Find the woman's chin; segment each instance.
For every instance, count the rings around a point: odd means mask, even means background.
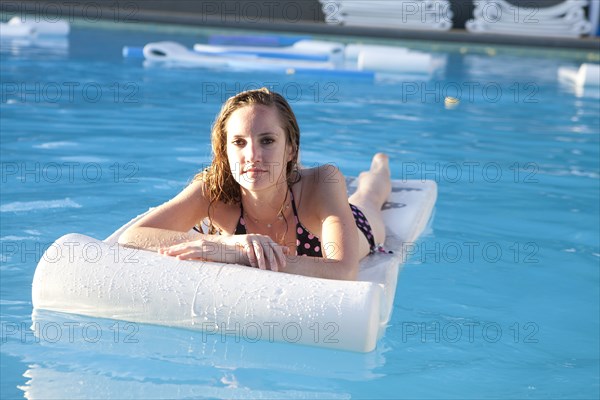
[[[276,186],[279,188],[285,188],[286,184],[286,179],[284,174],[282,173],[277,177],[268,171],[258,171],[254,172],[249,172],[239,175],[233,175],[239,185],[246,190],[257,191],[267,189]]]
[[[269,177],[267,173],[261,173],[247,173],[242,175],[238,181],[241,187],[250,190],[258,190],[270,186],[270,182]]]

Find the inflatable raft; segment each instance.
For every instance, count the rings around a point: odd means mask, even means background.
[[[144,48],[125,46],[122,53],[125,58],[144,58],[149,65],[166,65],[180,67],[191,67],[265,71],[285,73],[312,73],[328,75],[348,76],[354,78],[383,79],[411,75],[427,76],[445,67],[445,59],[426,53],[410,50],[402,47],[364,44],[347,44],[325,41],[299,40],[291,45],[278,47],[231,45],[194,44],[193,51],[176,42],[158,42],[148,43]]]
[[[32,285],[33,308],[83,315],[198,330],[207,332],[240,335],[253,340],[288,342],[361,352],[372,351],[383,334],[391,316],[399,269],[409,248],[427,226],[437,197],[437,185],[431,181],[394,181],[391,195],[383,209],[387,235],[385,246],[394,254],[380,253],[369,256],[361,261],[358,281],[353,282],[321,279],[262,270],[231,264],[180,260],[153,252],[122,247],[117,244],[119,235],[140,216],[126,224],[103,241],[79,234],[69,234],[62,237],[46,250],[37,266]],[[355,189],[351,181],[348,190]]]

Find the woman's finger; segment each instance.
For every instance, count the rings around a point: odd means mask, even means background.
[[[251,267],[256,268],[258,267],[258,265],[255,253],[254,248],[251,243],[248,243],[244,245],[244,251],[245,251],[249,261]]]
[[[277,266],[275,270],[276,271],[280,271],[284,269],[286,264],[286,260],[285,256],[284,251],[285,246],[281,246],[277,244],[273,244],[275,258],[276,266]]]
[[[194,251],[185,252],[177,255],[176,258],[182,260],[203,260],[204,262],[204,258],[202,257],[202,253],[197,251],[198,250],[192,250]]]
[[[260,243],[260,242],[253,240],[252,245],[253,245],[254,253],[256,256],[257,261],[258,265],[258,268],[265,270],[266,269],[266,265],[264,257],[263,248]]]
[[[204,240],[200,239],[192,242],[184,242],[172,245],[164,248],[159,248],[159,252],[163,254],[173,255],[182,254],[180,253],[189,250],[187,249],[193,248],[202,249],[204,246]]]
[[[269,262],[269,270],[277,272],[279,269],[279,257],[277,254],[278,249],[276,249],[280,246],[276,243],[274,242],[268,242],[266,248],[267,246],[267,259]]]
[[[274,254],[274,250],[272,246],[272,242],[270,241],[265,241],[261,243],[263,251],[265,264],[265,269],[273,270],[277,270],[276,259]]]
[[[161,254],[163,254],[171,256],[176,256],[178,255],[189,251],[191,247],[188,243],[184,243],[186,244],[182,244],[173,246],[166,248],[160,250]]]

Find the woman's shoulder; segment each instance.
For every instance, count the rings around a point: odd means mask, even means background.
[[[320,236],[321,232],[322,223],[325,218],[332,215],[337,215],[345,204],[347,205],[347,194],[345,180],[342,174],[337,166],[333,164],[324,164],[310,168],[301,169],[301,178],[293,188],[294,196],[298,201],[297,205],[300,219],[306,228],[318,236]]]
[[[189,197],[195,199],[195,204],[206,211],[207,214],[209,206],[214,213],[228,213],[240,206],[237,204],[227,204],[217,199],[213,201],[210,194],[209,184],[201,177],[197,175],[188,185],[183,192]]]
[[[308,168],[304,168],[300,170],[301,179],[300,180],[303,196],[307,199],[313,199],[321,202],[342,191],[345,193],[346,188],[344,176],[335,164],[327,163]]]
[[[321,187],[325,188],[333,186],[336,186],[336,184],[345,183],[345,178],[337,166],[331,163],[315,165],[314,167],[304,168],[300,170],[301,179],[304,183],[313,187]]]
[[[189,190],[191,196],[200,200],[197,204],[202,210],[201,219],[209,217],[212,222],[217,229],[226,232],[231,231],[231,226],[235,225],[239,216],[239,203],[228,204],[218,199],[211,200],[209,184],[199,173],[188,186],[187,190]]]

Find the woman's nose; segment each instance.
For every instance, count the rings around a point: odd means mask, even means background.
[[[246,163],[247,162],[254,162],[252,163],[260,162],[261,153],[260,150],[260,146],[257,144],[259,143],[249,142],[245,148],[245,154],[244,154]]]

